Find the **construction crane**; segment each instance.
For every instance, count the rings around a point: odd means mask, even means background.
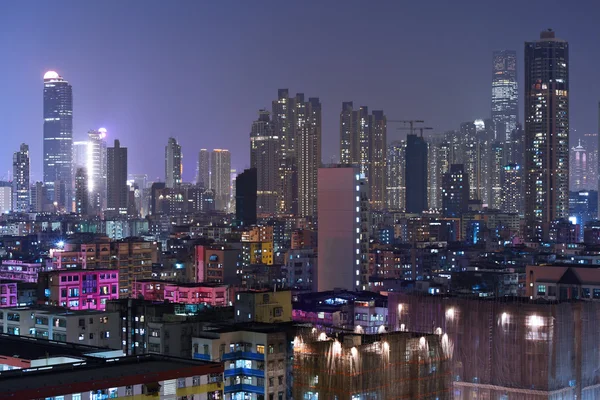
[[[420,127],[418,128],[420,131],[420,135],[422,139],[423,137],[423,131],[426,130],[431,130],[434,128],[430,127]]]
[[[409,130],[410,134],[414,134],[415,130],[420,130],[421,137],[423,137],[423,131],[426,130],[431,130],[434,128],[430,127],[417,127],[415,128],[414,124],[421,124],[425,122],[426,121],[420,120],[387,120],[387,122],[398,123],[409,124],[409,128],[403,127],[397,128],[397,130]]]

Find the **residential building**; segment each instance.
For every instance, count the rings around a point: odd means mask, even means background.
[[[89,202],[90,207],[97,215],[106,208],[107,184],[107,148],[106,139],[107,131],[104,127],[97,130],[92,130],[88,132],[88,148],[86,170],[88,178]]]
[[[522,214],[524,210],[522,206],[523,202],[522,189],[522,176],[523,172],[521,166],[516,164],[509,164],[504,167],[503,186],[503,191],[501,196],[502,202],[501,210],[505,212]]]
[[[465,212],[469,211],[469,180],[462,164],[452,164],[449,171],[444,175],[442,188],[442,203],[443,215],[446,217],[460,217]]]
[[[175,138],[170,137],[165,148],[165,184],[167,188],[177,188],[182,182],[182,154],[181,147]]]
[[[569,49],[568,42],[556,38],[554,31],[549,30],[541,33],[539,40],[525,43],[525,142],[526,150],[525,169],[526,173],[525,186],[525,214],[528,238],[546,241],[551,221],[568,218],[569,196]]]
[[[89,203],[90,195],[88,188],[88,182],[89,184],[87,173],[85,167],[77,167],[75,175],[75,213],[82,215],[86,215],[89,213],[90,209]]]
[[[242,234],[241,243],[242,241],[241,262],[241,266],[245,267],[256,264],[273,265],[274,261],[273,255],[274,251],[273,230],[273,226],[254,226],[245,230]]]
[[[18,260],[3,260],[0,264],[0,280],[11,280],[15,281],[33,283],[38,281],[38,274],[44,270],[41,263],[31,263]]]
[[[317,284],[319,291],[330,290],[337,288],[349,290],[366,290],[368,283],[368,254],[370,223],[370,210],[367,183],[358,166],[332,166],[319,169],[319,222],[318,237],[319,263]]]
[[[246,323],[250,322],[265,323],[269,324],[273,323],[288,322],[292,321],[292,309],[291,290],[286,290],[264,291],[259,290],[257,291],[245,291],[237,293],[234,304],[235,318],[235,322],[242,322]]]
[[[211,154],[211,188],[214,193],[215,205],[215,210],[224,211],[228,210],[231,199],[230,173],[231,169],[231,156],[229,150],[219,149],[214,149]]]
[[[258,203],[257,204],[259,198],[257,189],[258,177],[256,168],[250,168],[238,175],[235,180],[235,185],[236,189],[235,194],[236,201],[235,202],[235,222],[237,226],[242,226],[242,227],[254,225],[257,223],[257,210],[259,210]]]
[[[196,276],[195,282],[235,284],[236,280],[236,271],[241,253],[241,249],[233,247],[230,245],[199,245],[195,247],[194,253]]]
[[[47,299],[48,304],[64,307],[73,310],[105,310],[107,301],[119,298],[119,283],[118,270],[114,269],[70,269],[66,270],[61,270],[44,272],[39,277],[38,284],[50,290]]]
[[[570,190],[572,191],[589,190],[590,186],[588,175],[589,170],[591,170],[591,164],[588,163],[588,154],[586,148],[583,147],[580,139],[578,145],[571,149],[570,160],[570,175],[569,179],[570,181]]]
[[[387,180],[388,184],[387,189],[387,208],[391,210],[405,211],[406,198],[405,169],[406,164],[405,159],[406,141],[394,141],[388,146],[387,163]]]
[[[253,122],[250,135],[250,162],[251,168],[256,169],[257,177],[257,199],[256,212],[260,215],[273,215],[277,213],[277,200],[278,194],[277,190],[279,183],[279,172],[280,152],[281,148],[280,137],[276,135],[273,122],[270,119],[270,113],[265,110],[259,110],[259,119]],[[236,187],[236,207],[238,194]]]
[[[298,215],[299,217],[315,218],[317,214],[317,204],[318,170],[321,166],[321,104],[318,98],[310,98],[304,103],[304,94],[297,94],[294,113],[296,125],[296,146]]]
[[[210,154],[207,149],[201,149],[198,154],[198,160],[197,173],[196,184],[201,187],[208,189],[210,188]]]
[[[12,194],[13,198],[12,207],[13,212],[30,212],[30,169],[29,146],[26,144],[22,143],[18,152],[13,153],[13,169]]]
[[[0,182],[0,214],[4,214],[12,212],[12,187],[8,182],[4,184]]]
[[[427,160],[428,146],[423,137],[412,134],[408,134],[407,138],[405,162],[406,166],[404,171],[405,175],[406,191],[406,212],[413,213],[420,213],[428,210],[427,195]]]

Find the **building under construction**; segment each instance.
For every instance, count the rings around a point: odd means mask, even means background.
[[[600,399],[600,303],[581,301],[568,302],[532,301],[526,298],[503,298],[489,299],[431,296],[396,293],[389,296],[389,328],[416,332],[445,334],[447,338],[453,389],[453,400],[565,400],[570,399],[585,400]]]
[[[299,333],[294,342],[294,378],[293,389],[294,399],[311,400],[386,400],[397,399],[448,400],[452,397],[448,359],[444,348],[447,343],[447,338],[441,335],[421,335],[405,332],[367,335],[355,334],[341,334],[336,337],[329,337],[313,328]]]

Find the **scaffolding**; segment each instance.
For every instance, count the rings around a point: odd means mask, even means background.
[[[451,399],[450,373],[447,356],[444,350],[444,336],[435,334],[425,335],[403,332],[367,335],[355,334],[341,334],[332,338],[314,328],[300,332],[294,341],[294,371],[293,398],[297,400],[387,400],[398,399],[447,400]]]
[[[390,328],[424,333],[438,331],[447,335],[454,400],[587,400],[600,399],[600,341],[597,336],[600,331],[600,304],[593,302],[562,302],[534,301],[524,298],[502,298],[490,299],[431,296],[398,293],[390,296],[389,307]]]

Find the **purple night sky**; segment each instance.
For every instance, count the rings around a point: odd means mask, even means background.
[[[457,128],[461,122],[490,116],[492,51],[496,49],[517,49],[520,75],[522,83],[523,42],[537,39],[541,30],[553,27],[558,37],[570,41],[571,107],[571,127],[579,134],[597,131],[600,52],[597,27],[600,5],[597,1],[569,2],[554,0],[512,0],[497,2],[474,0],[387,1],[373,2],[344,0],[324,1],[144,1],[140,0],[78,1],[5,1],[0,11],[1,76],[5,76],[0,104],[3,124],[0,152],[0,180],[7,178],[12,165],[12,155],[22,141],[29,144],[32,163],[32,182],[41,179],[42,143],[42,76],[46,70],[54,69],[72,84],[74,100],[74,140],[83,140],[90,128],[107,127],[109,144],[117,137],[129,150],[129,173],[148,173],[151,179],[164,179],[164,147],[169,136],[175,136],[183,146],[185,182],[194,179],[198,149],[227,148],[231,150],[233,167],[240,170],[249,165],[249,130],[259,108],[269,108],[280,87],[320,98],[323,105],[323,161],[338,155],[339,115],[342,100],[385,111],[389,119],[423,119],[438,132]],[[404,136],[391,125],[388,129],[388,141]]]

